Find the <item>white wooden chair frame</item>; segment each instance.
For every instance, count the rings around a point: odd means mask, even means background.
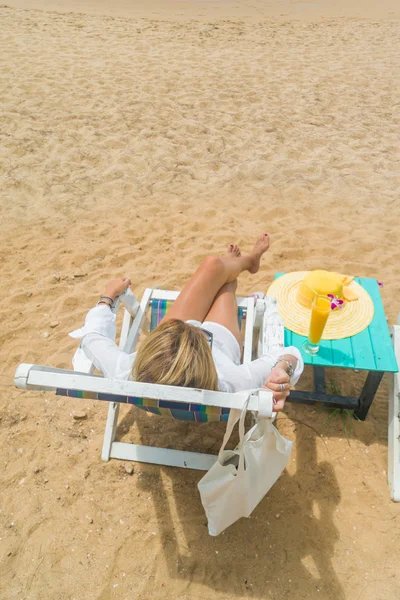
[[[73,363],[75,371],[71,371],[29,364],[20,364],[15,373],[15,385],[20,389],[54,390],[58,388],[124,396],[142,397],[186,403],[191,402],[199,405],[241,409],[250,392],[252,394],[247,409],[259,417],[272,417],[272,394],[264,390],[243,391],[231,394],[191,388],[184,388],[119,380],[109,379],[93,374],[94,365],[79,349],[75,354]],[[108,413],[102,451],[102,460],[107,461],[112,458],[204,470],[208,470],[216,460],[216,455],[152,447],[129,443],[115,441],[120,402],[114,401],[109,403]],[[282,348],[284,340],[284,328],[276,308],[276,301],[270,298],[257,299],[256,304],[253,297],[238,299],[238,306],[247,309],[245,332],[243,362],[250,362],[252,357],[254,329],[259,329],[258,356],[275,348]],[[147,310],[153,300],[175,300],[180,292],[176,292],[147,288],[139,304],[130,290],[120,296],[115,311],[121,303],[125,308],[119,345],[127,353],[133,352],[141,332],[149,329]]]
[[[388,480],[391,496],[394,501],[400,502],[400,373],[389,373],[389,416],[388,439]],[[392,336],[397,363],[400,365],[400,313],[398,319],[398,325],[394,325],[391,329]]]

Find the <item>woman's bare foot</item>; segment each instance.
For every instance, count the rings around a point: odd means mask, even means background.
[[[227,252],[228,256],[232,256],[239,257],[241,256],[241,252],[239,246],[235,244],[230,244],[228,247]]]
[[[270,241],[268,234],[262,234],[256,241],[253,249],[249,256],[252,258],[252,266],[248,269],[250,273],[254,274],[259,270],[261,257],[264,253],[268,250]]]

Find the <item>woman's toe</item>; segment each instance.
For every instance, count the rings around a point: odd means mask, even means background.
[[[228,249],[228,254],[232,255],[236,257],[242,256],[241,255],[241,254],[239,246],[235,244],[229,244]]]

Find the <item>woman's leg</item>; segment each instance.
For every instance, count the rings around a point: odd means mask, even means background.
[[[225,257],[213,256],[207,257],[188,282],[162,321],[174,318],[182,320],[194,320],[203,321],[210,310],[216,296],[224,284],[235,281],[240,273],[247,270],[251,273],[255,273],[259,270],[261,256],[266,252],[269,246],[269,234],[262,234],[257,240],[251,253],[245,256],[237,255],[230,253]]]
[[[230,330],[239,343],[240,349],[242,349],[242,342],[243,342],[238,322],[238,307],[236,297],[237,279],[236,281],[224,284],[217,294],[209,312],[206,316],[204,320],[220,324]]]

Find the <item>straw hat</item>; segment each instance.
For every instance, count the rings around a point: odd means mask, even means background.
[[[374,307],[372,299],[363,287],[349,278],[332,273],[332,278],[327,277],[331,274],[324,272],[318,272],[299,271],[286,274],[276,279],[269,288],[267,295],[276,298],[278,306],[278,310],[286,328],[302,336],[308,336],[311,314],[311,308],[307,305],[308,301],[302,294],[304,287],[303,279],[317,273],[326,273],[327,276],[321,285],[323,289],[318,289],[317,293],[329,293],[325,286],[330,279],[334,288],[330,291],[335,295],[339,287],[337,287],[337,277],[343,277],[346,283],[349,297],[354,298],[353,301],[344,301],[341,307],[331,311],[321,339],[326,340],[333,340],[353,336],[362,331],[371,323],[374,313]]]

